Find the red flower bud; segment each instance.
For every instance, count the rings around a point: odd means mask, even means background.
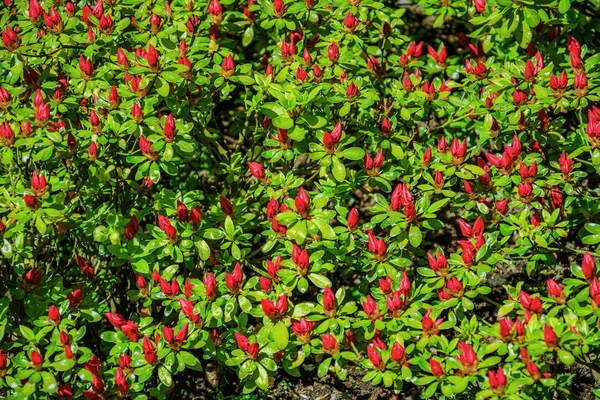
[[[296,209],[301,215],[305,215],[308,213],[310,205],[310,198],[302,186],[299,190],[298,194],[295,199],[295,205]]]
[[[177,238],[177,231],[176,229],[166,217],[162,215],[158,215],[158,223],[159,227],[167,236],[171,241],[175,241]]]
[[[321,337],[323,348],[324,351],[330,354],[334,354],[338,352],[339,350],[339,345],[337,339],[333,336],[332,336],[330,332],[327,332],[326,335],[322,336]]]
[[[79,67],[81,75],[84,80],[90,80],[94,72],[92,62],[88,59],[86,59],[82,56],[80,56],[79,63]]]
[[[590,252],[585,252],[583,258],[581,265],[582,271],[584,276],[589,283],[595,276],[595,263],[592,257],[589,253]]]
[[[293,333],[295,334],[302,343],[310,343],[310,337],[312,330],[317,322],[308,322],[306,317],[302,317],[299,322],[293,319],[291,321],[292,325],[291,325]]]
[[[49,308],[48,313],[48,317],[51,323],[56,326],[60,321],[61,317],[60,313],[58,309],[55,305],[51,305]]]
[[[213,272],[208,272],[204,274],[203,278],[203,282],[205,286],[207,300],[211,301],[215,299],[216,297],[216,290],[217,284]]]
[[[379,353],[375,348],[371,346],[367,346],[367,352],[369,359],[373,365],[374,368],[381,371],[381,370],[385,369],[385,366]]]
[[[325,312],[325,315],[331,318],[334,317],[336,312],[335,303],[336,302],[334,293],[330,287],[326,287],[324,290],[323,303],[323,308]]]
[[[221,65],[222,69],[222,73],[223,77],[228,78],[232,76],[234,72],[235,68],[235,65],[233,59],[231,55],[228,55],[228,56],[224,58]]]
[[[549,348],[553,348],[558,346],[558,338],[556,334],[552,328],[548,324],[544,324],[544,341]]]
[[[220,196],[220,206],[223,213],[227,216],[232,216],[234,212],[232,204],[229,200],[222,196]]]
[[[249,163],[248,161],[248,166],[252,175],[256,178],[262,180],[266,178],[266,175],[263,166],[259,163],[250,161]]]
[[[118,328],[122,327],[121,326],[126,324],[126,322],[122,315],[116,313],[112,313],[106,312],[105,315],[108,320],[114,327]]]
[[[468,344],[464,342],[460,342],[458,345],[459,350],[461,350],[461,355],[456,357],[456,358],[462,365],[465,373],[470,374],[476,373],[478,361],[477,356],[472,347]]]
[[[154,364],[157,360],[157,356],[155,347],[151,340],[148,337],[144,336],[143,341],[143,347],[144,357],[145,361],[149,364]]]
[[[41,354],[37,351],[35,350],[31,350],[30,355],[31,362],[34,368],[38,371],[40,371],[42,367],[43,362],[43,358]]]
[[[4,45],[9,51],[13,51],[17,50],[20,46],[20,38],[12,28],[8,26],[6,26],[5,32],[2,33],[2,40]]]
[[[437,378],[444,376],[445,373],[441,364],[437,361],[432,358],[429,361],[430,366],[432,374]]]
[[[327,51],[327,56],[331,62],[336,62],[338,58],[339,54],[339,50],[336,42],[333,42],[328,46]]]
[[[565,302],[565,298],[562,287],[556,282],[552,279],[549,279],[546,281],[547,285],[548,295],[558,302],[560,304],[564,304]]]
[[[125,228],[125,235],[127,239],[127,240],[131,240],[138,232],[139,228],[139,224],[136,216],[134,213],[130,219]]]
[[[236,265],[232,273],[233,274],[226,273],[226,284],[229,289],[234,295],[239,294],[242,288],[243,280],[243,275],[240,264],[236,262]]]
[[[282,0],[274,0],[274,13],[277,18],[282,18],[285,11],[285,6]]]
[[[354,207],[350,212],[348,216],[347,221],[348,229],[351,231],[357,230],[356,229],[358,225],[359,217],[357,210]]]
[[[506,377],[501,366],[500,366],[495,374],[493,370],[488,370],[488,378],[490,387],[495,394],[500,395],[504,392],[507,381]]]

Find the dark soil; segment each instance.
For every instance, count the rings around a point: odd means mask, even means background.
[[[315,373],[307,373],[300,378],[283,379],[277,382],[269,398],[276,399],[288,399],[293,400],[297,399],[308,400],[335,400],[358,399],[372,400],[385,399],[398,399],[399,397],[393,393],[393,390],[380,387],[375,387],[369,382],[362,382],[364,371],[356,368],[350,368],[347,380],[341,381],[334,376],[329,374],[322,378],[316,378]],[[416,399],[417,397],[403,393],[403,399]]]

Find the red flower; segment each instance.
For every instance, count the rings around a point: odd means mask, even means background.
[[[449,271],[447,259],[442,253],[440,249],[439,251],[438,249],[437,258],[435,258],[429,253],[427,254],[428,260],[429,265],[436,274],[441,277],[445,277]]]
[[[582,271],[584,276],[589,283],[592,280],[595,275],[595,263],[592,257],[589,253],[590,252],[585,252],[583,258],[581,265]]]
[[[456,358],[462,365],[465,373],[472,374],[476,373],[478,361],[477,356],[472,347],[468,344],[464,342],[459,342],[458,347],[461,351],[461,355],[456,357]]]
[[[398,318],[403,307],[402,294],[400,290],[396,290],[391,297],[387,297],[386,301],[386,305],[390,314],[394,318]]]
[[[250,359],[254,359],[258,353],[259,350],[258,343],[254,343],[250,344],[250,342],[248,338],[241,334],[236,332],[235,334],[235,338],[238,346],[241,350],[246,352]]]
[[[592,298],[593,302],[592,306],[595,308],[595,307],[600,306],[600,284],[597,278],[594,275],[590,288],[590,297]]]
[[[390,360],[393,361],[397,362],[398,364],[402,364],[407,365],[408,361],[406,357],[406,353],[404,347],[400,345],[401,344],[396,341],[395,341],[392,348]]]
[[[125,228],[125,236],[127,240],[131,240],[138,232],[139,228],[139,224],[136,216],[134,213],[130,219]]]
[[[177,219],[182,222],[187,222],[189,219],[189,211],[185,204],[183,203],[179,200],[177,200]]]
[[[279,320],[284,317],[287,312],[288,308],[288,304],[287,295],[283,294],[284,295],[279,296],[276,302],[272,302],[265,298],[261,299],[261,303],[262,309],[265,315],[266,316],[273,320]]]
[[[200,206],[195,206],[190,213],[189,218],[192,221],[193,229],[196,229],[202,219],[202,215],[200,210]]]
[[[193,322],[197,324],[197,323],[201,322],[199,314],[195,314],[194,311],[194,305],[190,301],[186,299],[180,298],[179,303],[182,313],[187,317]]]
[[[330,318],[334,317],[336,313],[335,302],[335,296],[331,288],[327,286],[324,290],[323,303],[323,308],[326,316]]]
[[[358,91],[359,93],[358,87],[353,83],[355,82],[351,82],[346,91],[346,96],[347,100],[350,100],[358,96]]]
[[[322,336],[321,337],[323,348],[323,349],[326,353],[333,354],[337,353],[339,350],[339,345],[337,339],[333,336],[332,336],[330,332],[327,332],[326,335]]]
[[[144,336],[143,341],[143,347],[144,357],[145,361],[149,364],[154,364],[157,360],[157,356],[155,347],[151,340],[148,337]]]
[[[500,395],[504,392],[507,381],[506,377],[501,366],[500,366],[495,374],[493,370],[488,370],[488,378],[490,387],[495,394]]]
[[[533,361],[529,361],[526,367],[527,371],[532,378],[536,381],[540,379],[541,375],[537,366]]]
[[[84,368],[94,375],[98,375],[99,369],[101,365],[100,361],[97,357],[97,356],[93,354],[91,358],[84,364]]]
[[[392,285],[393,281],[390,277],[386,275],[385,279],[380,279],[379,282],[379,286],[381,290],[385,295],[389,295],[393,293]]]
[[[228,78],[232,76],[234,72],[235,68],[235,65],[233,59],[231,55],[229,55],[223,59],[221,66],[222,70],[222,74],[224,78]]]
[[[544,341],[549,348],[553,348],[558,347],[558,338],[552,327],[547,324],[544,324]]]
[[[2,40],[5,47],[10,51],[14,51],[18,49],[20,45],[20,42],[19,37],[16,33],[11,27],[7,26],[6,25],[6,30],[2,34]]]
[[[434,309],[429,309],[426,314],[422,318],[422,325],[423,335],[426,336],[436,335],[440,332],[438,328],[441,323],[442,323],[443,319],[439,319],[434,322],[430,316]]]
[[[304,188],[301,187],[295,199],[295,205],[296,209],[300,214],[304,216],[308,213],[310,205],[310,199]]]
[[[38,371],[40,371],[42,367],[43,362],[43,358],[41,354],[37,351],[35,350],[31,350],[30,355],[31,362],[33,367]]]
[[[58,391],[57,393],[60,399],[67,400],[71,399],[73,395],[73,392],[70,386],[66,383],[59,382],[58,387]]]
[[[274,0],[274,13],[277,18],[282,18],[285,11],[285,6],[282,0]]]
[[[114,327],[119,328],[127,323],[126,322],[126,321],[121,314],[105,312],[105,315],[108,320]]]
[[[234,212],[232,204],[229,200],[222,196],[221,195],[219,199],[220,203],[220,206],[223,213],[227,216],[232,216]]]
[[[447,55],[447,51],[445,46],[442,45],[442,46],[438,53],[433,47],[429,46],[427,48],[429,56],[439,65],[443,67],[445,67]]]
[[[560,304],[564,304],[565,302],[565,298],[562,287],[552,279],[549,279],[546,281],[547,285],[548,295],[554,299]]]
[[[380,314],[377,304],[374,300],[370,295],[366,295],[366,300],[362,303],[364,312],[367,314],[368,318],[372,320],[373,321],[379,318]]]
[[[86,59],[82,56],[80,56],[79,63],[79,67],[81,75],[84,80],[90,80],[92,76],[94,71],[92,62],[88,59]]]
[[[505,317],[499,321],[500,325],[500,335],[504,341],[506,341],[510,340],[511,332],[512,334],[512,329],[514,325],[512,321],[509,318]]]
[[[167,236],[172,242],[177,240],[177,231],[176,229],[166,217],[162,215],[158,215],[158,223],[159,227]]]
[[[51,305],[49,308],[48,313],[48,317],[51,323],[55,326],[60,322],[61,317],[60,313],[58,309],[55,305]]]
[[[339,49],[336,42],[332,42],[328,47],[327,50],[327,55],[330,61],[335,63],[337,61],[339,54]]]
[[[217,285],[213,272],[208,271],[210,272],[205,273],[203,277],[203,282],[205,286],[207,300],[211,301],[215,299],[216,297],[216,287]]]
[[[302,317],[299,321],[292,319],[291,323],[292,323],[291,327],[293,332],[298,338],[301,342],[306,343],[310,343],[310,337],[312,330],[316,323],[317,322],[311,322],[307,321],[306,317]]]
[[[373,365],[374,368],[381,371],[381,370],[385,369],[385,366],[379,353],[375,348],[371,346],[367,346],[367,352],[369,359]]]
[[[139,326],[134,323],[132,320],[128,321],[124,324],[120,326],[122,332],[127,336],[129,340],[133,342],[137,342],[139,338]]]
[[[117,387],[119,393],[119,397],[124,397],[128,395],[129,391],[129,385],[126,379],[126,377],[122,369],[117,367],[117,371],[115,375],[115,383]]]
[[[431,358],[429,361],[430,366],[432,374],[437,378],[442,377],[445,373],[441,364],[437,361]]]

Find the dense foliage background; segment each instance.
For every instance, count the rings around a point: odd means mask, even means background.
[[[0,245],[0,398],[172,399],[241,396],[287,398],[344,392],[350,398],[382,397],[555,399],[599,397],[600,291],[596,268],[600,238],[600,45],[598,0],[421,0],[412,4],[373,1],[172,0],[41,1],[5,0],[0,7]]]

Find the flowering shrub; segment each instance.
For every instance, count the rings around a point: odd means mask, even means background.
[[[600,9],[597,1],[421,0],[409,8],[371,0],[323,2],[305,0],[118,1],[4,0],[0,15],[3,45],[0,51],[0,292],[0,398],[187,398],[202,378],[208,394],[273,393],[282,382],[331,376],[344,381],[357,370],[364,381],[398,394],[420,391],[422,398],[552,398],[594,391],[592,375],[600,371],[600,289],[596,268],[600,238],[600,59],[597,26]]]

